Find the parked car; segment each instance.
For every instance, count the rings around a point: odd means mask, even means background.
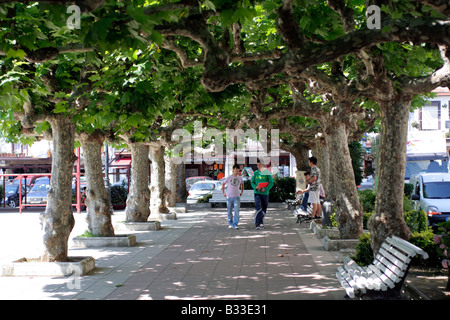
[[[5,197],[1,199],[2,206],[6,200],[6,205],[7,205],[12,208],[15,208],[19,206],[19,186],[20,185],[16,184],[5,185]],[[24,195],[29,192],[31,188],[27,186],[22,185],[22,189],[21,193],[22,199],[26,196]]]
[[[439,223],[450,220],[450,173],[422,173],[411,177],[410,182],[414,186],[414,190],[411,199],[415,201],[415,210],[422,209],[427,213],[428,219],[428,224],[435,228]]]
[[[27,176],[26,179],[26,185],[30,186],[31,188],[34,185],[35,181],[38,177],[36,176]],[[21,178],[23,179],[19,179],[17,176],[11,183],[15,185],[19,185],[19,180],[22,180],[21,181],[22,185],[25,184],[25,177]]]
[[[34,185],[39,184],[45,184],[50,185],[50,177],[46,176],[45,177],[41,177],[37,178],[34,182],[33,188],[34,186]]]
[[[189,191],[189,194],[187,198],[187,203],[195,203],[206,195],[208,194],[212,194],[213,191],[219,188],[221,188],[222,184],[220,181],[210,180],[206,180],[204,181],[199,181],[193,184]]]
[[[213,179],[207,176],[193,176],[195,177],[190,177],[186,179],[186,183],[187,191],[189,191],[193,184],[199,181],[213,180]]]
[[[362,180],[361,184],[358,186],[358,190],[362,190],[373,189],[374,183],[373,177],[371,176],[368,177]]]
[[[48,192],[50,188],[50,184],[40,183],[35,183],[35,184],[30,191],[27,196],[27,204],[46,204],[47,202]]]

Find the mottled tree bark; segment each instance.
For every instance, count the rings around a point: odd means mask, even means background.
[[[182,163],[177,165],[177,202],[180,203],[186,203],[188,194],[186,184],[185,164],[183,163]]]
[[[328,147],[324,138],[321,138],[317,138],[312,146],[312,153],[316,156],[318,160],[318,164],[317,164],[321,171],[321,177],[322,184],[326,194],[327,198],[335,198],[335,191],[331,189],[332,183],[329,181],[335,176],[330,174],[330,158],[329,154]]]
[[[167,198],[167,206],[170,207],[174,207],[176,206],[177,198],[177,166],[172,160],[170,157],[166,156],[165,159],[165,185],[168,191]]]
[[[380,111],[382,127],[379,154],[378,181],[375,212],[369,220],[368,226],[371,236],[371,243],[374,254],[376,254],[385,238],[392,235],[395,235],[407,240],[410,236],[410,232],[404,220],[403,204],[404,184],[404,177],[406,162],[407,126],[412,97],[399,94],[393,100],[380,103]]]
[[[104,237],[110,237],[114,236],[114,229],[112,225],[111,218],[113,211],[110,198],[104,183],[101,154],[101,150],[105,137],[100,133],[95,132],[92,134],[80,134],[80,140],[83,151],[87,186],[86,191],[86,195],[87,219],[89,232],[95,236]]]
[[[168,190],[165,185],[165,163],[164,158],[165,148],[162,146],[156,145],[150,145],[149,148],[149,158],[151,162],[151,169],[150,206],[151,216],[158,216],[169,213],[166,203],[166,199],[168,192]]]
[[[303,172],[310,170],[308,163],[309,147],[306,143],[281,143],[280,148],[291,153],[295,157],[296,163],[297,172],[296,181],[296,190],[303,189],[306,187],[306,182],[304,178]]]
[[[131,174],[128,197],[127,196],[126,216],[127,222],[146,222],[150,214],[150,201],[149,178],[149,147],[143,143],[139,143],[130,143],[132,160],[131,167]]]
[[[72,175],[74,162],[76,159],[74,152],[74,145],[75,127],[70,118],[61,114],[51,116],[48,120],[51,124],[53,139],[52,168],[52,173],[46,209],[40,216],[41,225],[44,232],[43,239],[45,249],[41,258],[44,262],[63,262],[68,261],[68,239],[75,223],[72,206]]]
[[[363,234],[363,211],[360,203],[356,186],[353,168],[348,145],[348,132],[345,125],[338,121],[334,121],[323,127],[326,143],[330,151],[330,162],[331,189],[335,191],[333,193],[336,209],[336,218],[341,238],[344,239],[357,239]]]

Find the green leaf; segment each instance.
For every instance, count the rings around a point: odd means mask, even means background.
[[[128,118],[127,123],[132,127],[138,127],[140,122],[142,119],[142,117],[141,116],[137,114],[133,114],[132,116]]]
[[[163,36],[158,32],[154,30],[153,30],[150,36],[151,40],[155,43],[159,45],[157,46],[162,46],[162,44]]]
[[[53,111],[53,113],[62,113],[67,111],[67,102],[65,101],[59,101],[61,102],[57,102]]]
[[[21,49],[16,50],[10,49],[9,49],[7,53],[7,57],[10,58],[19,58],[20,60],[24,60],[23,59],[26,55],[25,51]]]

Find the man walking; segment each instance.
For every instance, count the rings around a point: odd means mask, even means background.
[[[271,174],[262,163],[258,160],[257,167],[258,165],[258,170],[254,172],[251,181],[252,188],[254,189],[255,205],[255,223],[256,229],[260,229],[264,227],[264,218],[268,206],[269,198],[269,192],[274,184],[273,179]]]
[[[309,166],[311,167],[311,171],[310,178],[306,182],[310,184],[309,199],[309,203],[311,203],[313,207],[312,215],[313,219],[317,219],[321,218],[320,190],[320,184],[321,186],[320,177],[320,170],[317,166],[317,158],[313,157],[309,157]]]
[[[239,174],[240,167],[236,163],[232,170],[232,175],[228,176],[225,181],[222,185],[222,190],[223,194],[227,199],[227,205],[228,223],[230,228],[238,229],[239,216],[240,206],[240,197],[242,194],[244,189],[243,178]],[[234,217],[232,211],[232,210],[234,207]],[[225,186],[227,186],[226,194],[225,191]]]

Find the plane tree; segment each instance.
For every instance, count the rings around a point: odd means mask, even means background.
[[[43,136],[53,140],[52,165],[52,176],[45,212],[41,213],[40,219],[44,233],[43,237],[45,248],[41,258],[46,261],[67,261],[68,238],[74,225],[72,202],[72,175],[74,162],[76,158],[74,152],[74,143],[76,127],[72,120],[73,112],[67,112],[68,106],[73,111],[83,107],[83,101],[76,98],[77,86],[80,82],[79,71],[61,72],[68,64],[64,59],[58,62],[50,61],[41,64],[23,63],[14,58],[3,58],[2,62],[5,72],[2,76],[1,96],[4,121],[8,122],[17,130],[12,133],[30,136],[35,135]],[[84,60],[73,56],[70,64],[75,63],[81,64]]]
[[[382,1],[368,1],[383,10],[380,29],[369,29],[365,23],[352,24],[352,13],[363,14],[366,6],[362,2],[324,1],[231,1],[220,0],[200,2],[190,1],[170,2],[149,6],[143,1],[135,1],[127,5],[121,2],[85,0],[79,3],[85,11],[93,11],[82,15],[80,31],[60,38],[72,41],[43,41],[38,28],[31,28],[33,41],[26,42],[26,32],[19,33],[19,40],[8,38],[0,47],[3,54],[36,62],[48,60],[68,51],[120,48],[126,50],[143,39],[157,43],[161,47],[175,52],[184,67],[199,66],[203,67],[201,82],[206,91],[217,92],[236,84],[244,84],[250,88],[256,84],[290,80],[300,81],[305,73],[314,66],[335,61],[349,54],[357,55],[368,70],[363,87],[378,93],[371,96],[380,104],[380,113],[386,115],[386,122],[395,120],[396,106],[407,104],[411,96],[438,83],[443,84],[445,67],[434,66],[435,73],[428,76],[429,80],[419,79],[409,80],[401,75],[386,71],[379,62],[389,61],[389,55],[385,55],[392,43],[399,43],[393,52],[400,52],[413,43],[415,51],[425,44],[424,48],[437,53],[436,46],[441,46],[441,52],[446,52],[446,47],[450,42],[449,24],[445,23],[449,16],[448,4],[438,0],[420,1],[410,0]],[[20,22],[16,17],[23,17],[24,10],[47,8],[44,0],[33,6],[20,5],[15,1],[3,1],[6,5],[3,15],[9,24]],[[374,220],[391,226],[374,238],[380,238],[390,233],[395,233],[407,238],[407,233],[392,228],[399,216],[393,220],[381,218],[389,212],[374,216]],[[257,21],[255,32],[245,33],[232,31]],[[229,46],[240,36],[244,41],[243,46]],[[61,22],[64,7],[46,14],[60,15]],[[393,141],[394,133],[386,128],[385,138]],[[388,206],[385,200],[388,187],[377,200]],[[396,61],[394,67],[401,68],[405,58]],[[397,155],[393,157],[388,144],[389,158],[404,161]],[[391,128],[404,128],[404,124],[393,124]],[[67,5],[67,1],[51,1],[63,5]],[[398,85],[399,79],[408,86]],[[395,187],[396,194],[400,190],[396,182]],[[19,23],[25,31],[26,23]],[[389,206],[398,211],[399,206]],[[393,80],[387,81],[386,74]],[[56,25],[53,19],[46,19]],[[262,42],[255,42],[255,36]],[[444,62],[448,54],[443,54]],[[397,197],[391,201],[399,202]],[[424,82],[433,84],[424,86]],[[376,87],[369,85],[376,83]]]

